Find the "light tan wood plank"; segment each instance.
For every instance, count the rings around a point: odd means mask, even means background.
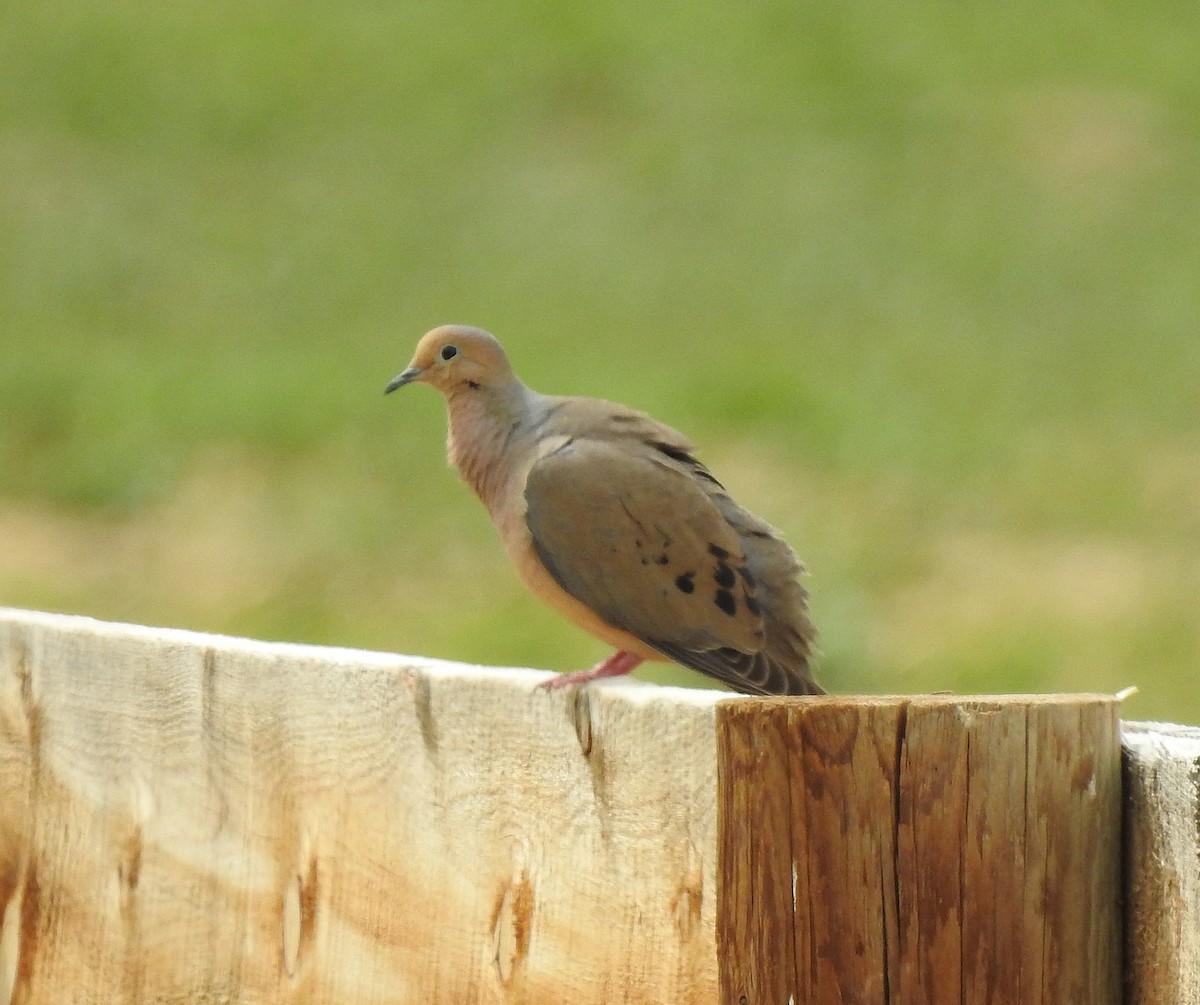
[[[622,683],[580,694],[534,692],[542,673],[486,671],[386,655],[256,643],[52,617],[0,614],[0,894],[4,894],[0,973],[25,1005],[168,1001],[381,1003],[542,1001],[710,1003],[716,999],[714,705],[719,695]]]

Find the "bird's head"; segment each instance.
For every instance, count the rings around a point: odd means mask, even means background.
[[[409,383],[426,383],[448,396],[463,389],[472,390],[505,384],[513,380],[512,371],[504,350],[493,336],[482,329],[460,325],[443,325],[428,332],[423,336],[409,365],[386,386],[385,393],[389,393]]]

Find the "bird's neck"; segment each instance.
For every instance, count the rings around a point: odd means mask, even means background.
[[[515,463],[516,455],[527,448],[529,439],[531,392],[524,385],[515,381],[503,387],[457,388],[447,395],[448,423],[447,447],[449,459],[460,475],[492,512],[505,490],[507,480],[520,465]]]

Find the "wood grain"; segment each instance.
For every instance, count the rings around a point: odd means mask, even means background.
[[[718,947],[723,1001],[735,1005],[813,1002],[853,1003],[1115,1003],[1120,1000],[1119,904],[1120,758],[1117,701],[1109,696],[751,700],[722,705],[718,711],[719,831],[721,838]],[[789,800],[756,798],[756,765],[787,765]],[[793,935],[792,970],[780,946]],[[762,854],[769,866],[756,876]]]
[[[612,681],[575,692],[536,691],[545,673],[474,668],[391,655],[262,643],[0,609],[0,1005],[359,1003],[667,1003],[671,1005],[944,1002],[1116,1002],[1119,756],[1115,700],[1098,696],[754,699]]]
[[[387,655],[260,643],[7,611],[0,623],[0,1004],[83,1005],[122,1003],[473,1003],[528,1002],[709,1004],[716,999],[714,706],[720,694],[625,684],[590,688],[578,695],[534,691],[544,673],[488,671]]]
[[[1125,867],[1127,983],[1128,1005],[1198,1005],[1200,1001],[1200,728],[1158,723],[1128,723],[1124,732],[1126,811]]]

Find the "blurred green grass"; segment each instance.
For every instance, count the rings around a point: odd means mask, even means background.
[[[645,5],[288,3],[155,5],[119,0],[101,7],[49,1],[0,11],[0,284],[0,602],[138,621],[505,663],[576,668],[602,652],[522,592],[474,498],[443,468],[441,403],[419,390],[386,402],[380,392],[426,327],[456,319],[495,330],[533,387],[622,399],[686,430],[737,496],[781,527],[807,561],[825,655],[821,677],[833,690],[1109,690],[1139,684],[1128,715],[1200,722],[1200,94],[1197,38],[1188,11],[1175,5],[983,4]]]

